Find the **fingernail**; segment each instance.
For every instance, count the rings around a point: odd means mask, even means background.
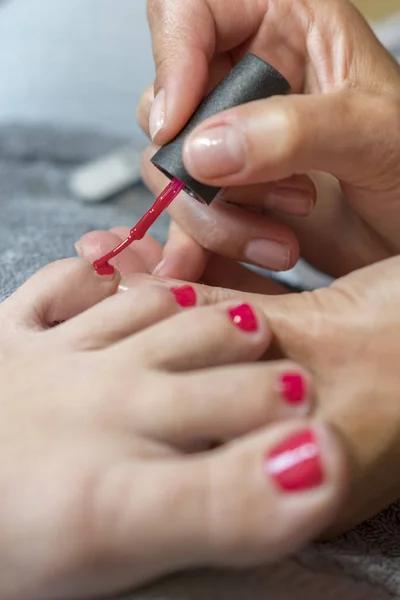
[[[213,178],[231,175],[239,172],[244,168],[246,161],[246,157],[245,140],[239,131],[230,125],[226,125],[207,130],[191,136],[186,143],[184,150],[185,161],[190,171],[198,177]]]
[[[277,188],[266,195],[264,206],[267,208],[274,209],[286,213],[299,216],[305,216],[309,215],[313,208],[314,204],[314,200],[312,195],[305,191],[290,189],[292,188]]]
[[[234,325],[235,325],[240,329],[246,332],[254,332],[258,330],[258,321],[256,316],[251,306],[247,304],[243,304],[239,306],[228,311],[229,316]]]
[[[153,102],[150,114],[149,123],[149,127],[150,135],[153,141],[164,126],[165,124],[166,102],[166,97],[165,90],[161,89],[158,93]]]
[[[267,456],[265,462],[265,470],[268,475],[272,477],[279,488],[284,492],[292,493],[304,491],[318,487],[323,483],[324,475],[320,457],[320,452],[317,440],[313,431],[309,430],[305,430],[293,434],[280,444],[271,452]]]
[[[195,289],[191,286],[182,286],[176,287],[171,289],[171,290],[175,297],[177,302],[180,306],[185,308],[194,307],[197,302],[197,297]]]
[[[296,405],[303,403],[305,401],[307,394],[307,388],[305,378],[299,373],[292,372],[283,374],[279,379],[279,391],[282,396],[289,404]]]
[[[261,240],[254,240],[247,245],[245,252],[245,257],[249,262],[268,269],[279,271],[283,271],[289,269],[291,255],[289,247],[285,244],[276,241],[260,239]]]

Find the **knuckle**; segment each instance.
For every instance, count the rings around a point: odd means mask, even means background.
[[[287,104],[286,108],[280,110],[280,114],[277,114],[277,119],[280,119],[280,130],[284,133],[279,137],[279,142],[276,147],[276,154],[280,162],[289,163],[298,156],[302,149],[304,139],[305,127],[304,120],[297,109],[293,105]]]

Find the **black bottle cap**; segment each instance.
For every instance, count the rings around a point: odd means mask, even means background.
[[[270,65],[254,54],[247,54],[242,61],[238,63],[216,88],[206,97],[188,123],[178,136],[159,150],[152,159],[153,164],[170,179],[176,178],[186,184],[185,191],[195,198],[209,205],[221,189],[212,187],[203,184],[193,179],[186,170],[183,162],[182,153],[184,141],[187,135],[202,122],[218,113],[242,104],[263,99],[277,95],[285,95],[290,93],[290,85],[282,75]]]

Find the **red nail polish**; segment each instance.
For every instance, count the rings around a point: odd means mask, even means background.
[[[233,309],[229,310],[229,315],[233,323],[239,328],[246,332],[254,332],[258,330],[258,323],[257,318],[251,306],[247,304],[243,304]]]
[[[195,306],[197,302],[197,297],[195,289],[191,286],[185,285],[187,286],[183,286],[172,288],[171,290],[175,297],[178,304],[182,307],[186,308]]]
[[[268,474],[273,477],[279,488],[285,492],[299,492],[314,488],[322,484],[324,478],[323,469],[321,464],[318,443],[312,430],[303,430],[292,435],[282,443],[277,446],[266,458],[265,468]]]
[[[296,405],[302,403],[305,399],[307,393],[306,384],[304,377],[298,373],[293,372],[284,374],[280,377],[279,386],[279,390],[281,394],[284,398],[289,404]]]

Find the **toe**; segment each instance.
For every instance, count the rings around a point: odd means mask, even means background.
[[[117,234],[109,231],[92,231],[81,238],[75,245],[78,255],[84,258],[91,263],[105,255],[119,245],[122,240]],[[131,247],[128,248],[113,260],[111,262],[116,269],[123,275],[138,273],[147,273],[149,272],[144,260],[136,251],[136,243],[135,248]]]
[[[64,342],[69,341],[73,346],[82,349],[97,349],[105,347],[151,326],[160,321],[178,313],[181,309],[172,291],[163,286],[158,286],[154,285],[144,285],[136,289],[117,294],[61,326],[58,331]],[[130,365],[127,372],[131,374],[133,353],[124,356]],[[135,344],[136,348],[140,348],[140,344]],[[136,336],[130,339],[135,340]]]
[[[306,415],[311,411],[313,404],[313,387],[311,378],[301,367],[285,361],[209,369],[193,373],[183,373],[168,375],[169,379],[162,395],[151,393],[144,404],[130,403],[131,397],[125,394],[127,405],[119,407],[124,424],[133,423],[143,434],[179,447],[191,447],[198,442],[213,442],[231,439],[241,436],[273,422]]]
[[[320,424],[305,422],[289,422],[275,426],[232,443],[204,459],[205,483],[208,488],[205,516],[208,536],[205,540],[205,547],[214,554],[217,564],[222,560],[229,565],[245,565],[261,559],[273,560],[282,557],[314,539],[333,518],[344,497],[347,484],[347,461],[341,444],[333,433]]]
[[[117,493],[108,494],[107,513],[113,503],[111,524],[108,541],[125,558],[135,556],[136,549],[140,548],[142,557],[150,547],[153,564],[168,554],[168,569],[184,568],[201,564],[213,565],[244,566],[261,561],[275,560],[294,551],[314,538],[333,518],[343,499],[347,476],[347,461],[339,442],[331,432],[320,424],[304,421],[280,424],[217,450],[187,457],[143,464],[142,468],[128,467],[118,473]],[[157,545],[151,544],[151,532],[157,532]],[[126,502],[126,498],[134,498],[133,502]]]
[[[25,283],[17,292],[6,301],[5,305],[12,319],[20,324],[30,328],[46,329],[77,315],[115,293],[119,284],[119,276],[117,272],[113,278],[101,278],[95,272],[91,264],[81,259],[67,259],[50,264],[42,269]]]
[[[202,307],[183,312],[172,319],[167,320],[139,335],[136,339],[128,340],[124,343],[140,346],[141,356],[146,363],[160,369],[174,371],[185,371],[232,363],[252,361],[259,359],[266,352],[271,340],[271,333],[263,313],[247,304],[237,305],[221,305]],[[185,286],[182,301],[186,299],[186,290],[194,292],[193,288]],[[192,303],[194,296],[190,295],[188,302]],[[121,352],[126,351],[122,345]]]

